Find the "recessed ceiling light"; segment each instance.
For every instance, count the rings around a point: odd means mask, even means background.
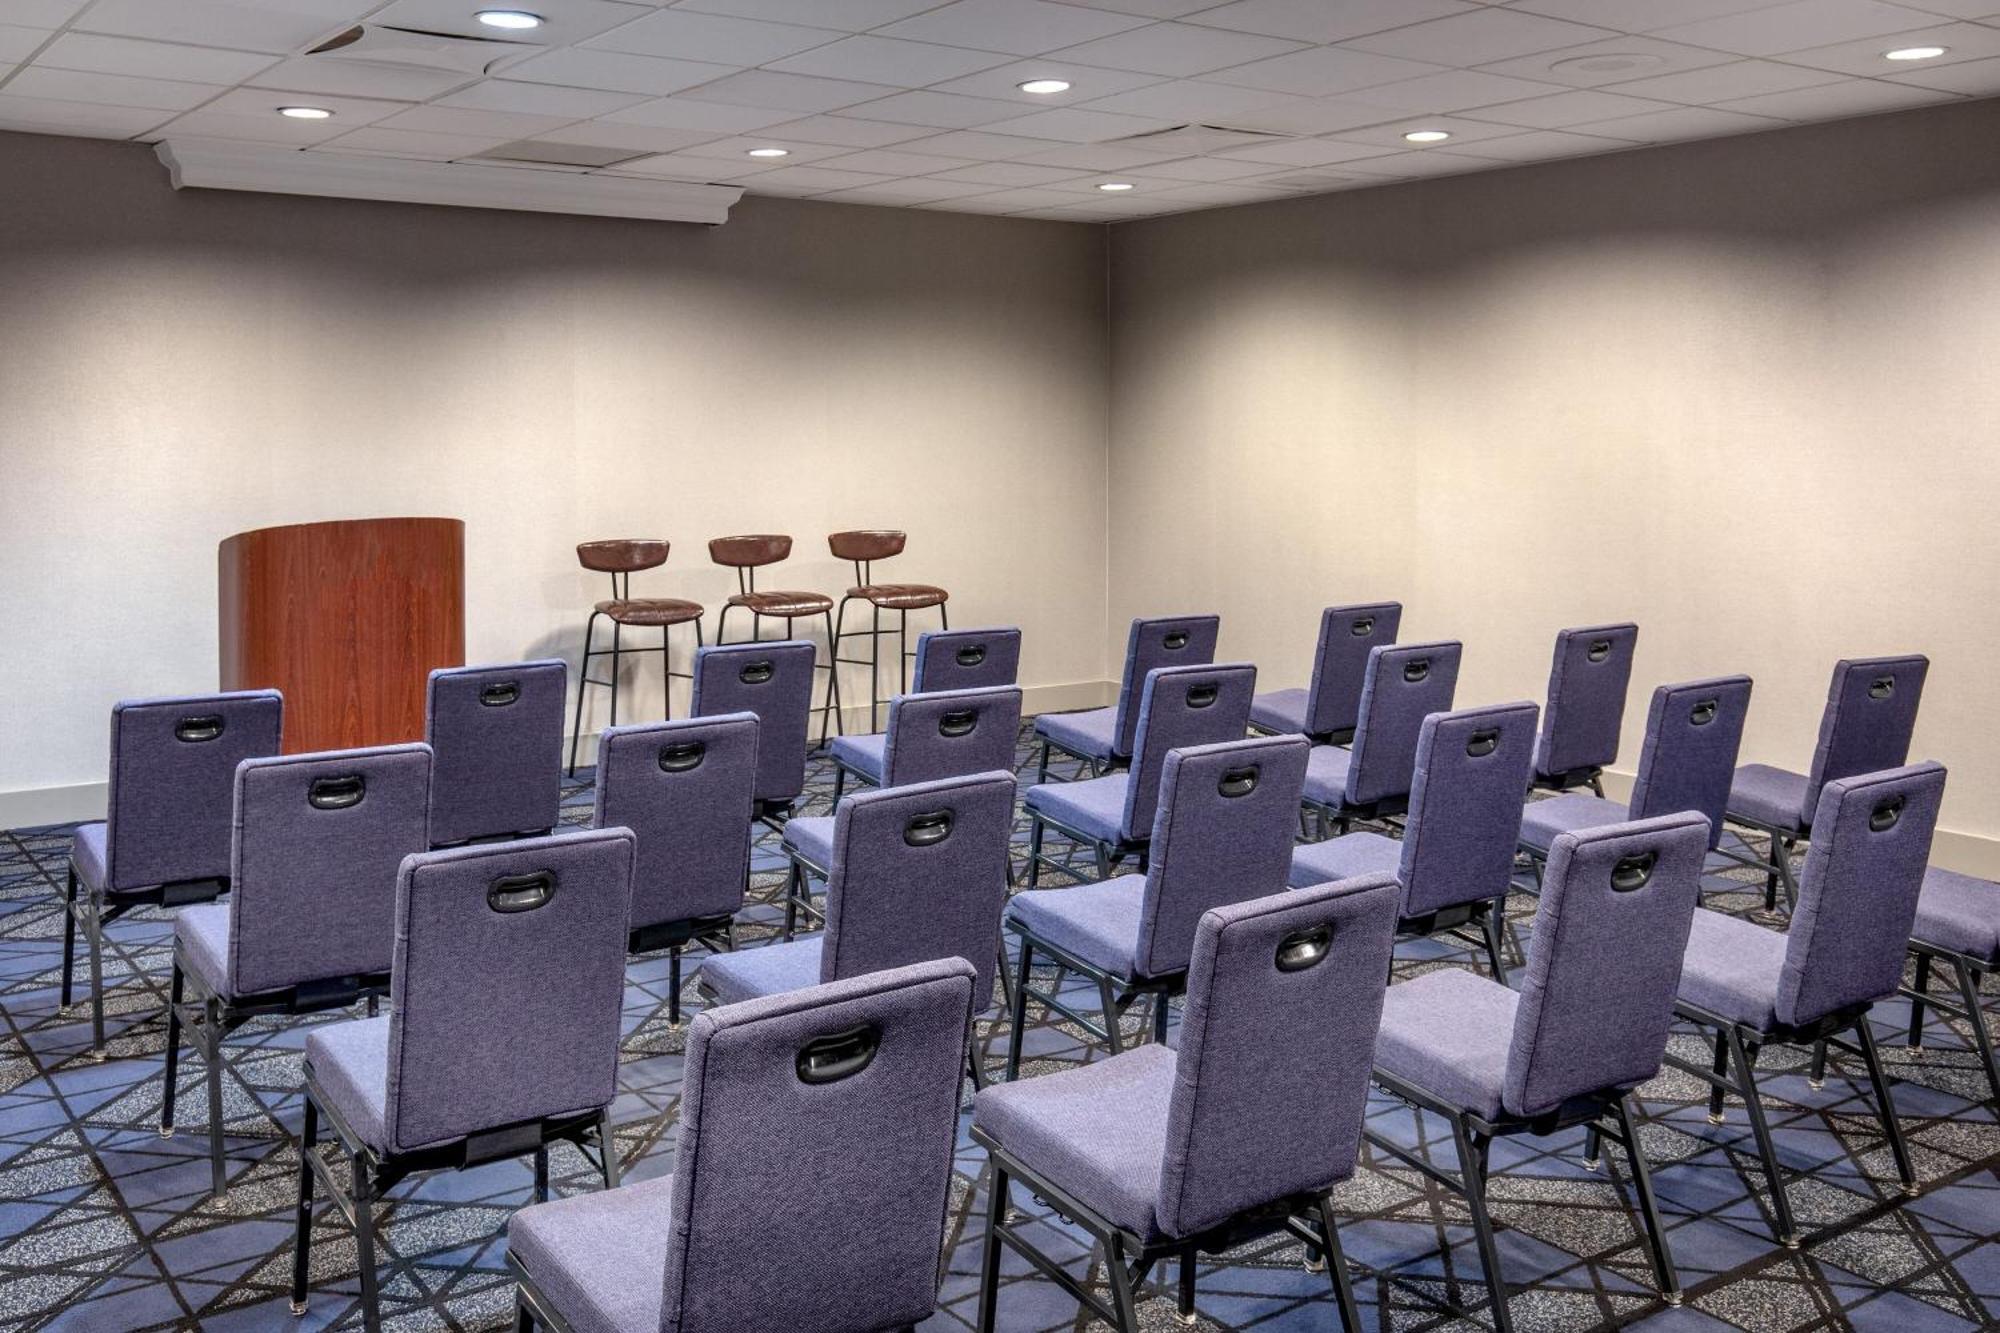
[[[1936,58],[1947,52],[1947,47],[1936,45],[1925,45],[1891,50],[1884,53],[1886,59],[1894,61],[1918,61]]]
[[[1135,188],[1133,184],[1126,182],[1107,182],[1098,184],[1097,189],[1107,192],[1121,192],[1130,191]]]
[[[747,155],[754,158],[781,158],[789,155],[790,150],[780,147],[760,147],[749,150]]]
[[[1419,144],[1427,144],[1441,142],[1450,138],[1451,134],[1446,131],[1434,129],[1426,129],[1407,132],[1403,136],[1406,141]]]
[[[1020,91],[1037,95],[1052,95],[1068,91],[1072,85],[1066,80],[1051,78],[1030,79],[1017,85]]]
[[[545,20],[540,16],[527,11],[504,9],[479,10],[475,16],[485,26],[508,30],[526,30],[540,27]]]
[[[281,115],[290,118],[304,120],[323,120],[331,118],[334,113],[328,109],[309,106],[283,106],[276,109]]]

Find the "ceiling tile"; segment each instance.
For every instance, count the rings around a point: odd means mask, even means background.
[[[748,70],[702,86],[687,95],[700,100],[789,111],[796,115],[829,111],[879,97],[882,89],[877,85],[760,70]]]
[[[1069,169],[1012,162],[991,162],[974,164],[937,173],[935,178],[999,187],[1038,186],[1071,178],[1076,174]]]
[[[619,92],[659,96],[712,82],[733,73],[733,67],[694,61],[663,59],[580,48],[547,52],[506,68],[505,74],[510,79]]]
[[[926,179],[891,179],[876,185],[818,196],[823,200],[831,202],[869,203],[921,203],[991,193],[990,188],[979,184]]]
[[[1553,93],[1556,86],[1473,70],[1452,70],[1371,88],[1354,95],[1356,100],[1380,105],[1393,110],[1424,112],[1449,112],[1532,98]]]
[[[2000,19],[2000,0],[1908,0],[1909,7],[1952,18],[1990,20]]]
[[[452,160],[486,151],[508,141],[500,138],[438,134],[368,126],[343,134],[320,145],[326,149],[432,160]]]
[[[957,0],[953,3],[887,26],[880,35],[971,47],[1020,55],[1039,55],[1142,25],[1143,18],[1039,0]]]
[[[1334,132],[1354,127],[1381,123],[1397,117],[1398,113],[1390,109],[1353,100],[1326,98],[1296,98],[1270,107],[1237,113],[1229,118],[1231,127],[1291,134],[1313,135]]]
[[[1476,10],[1479,6],[1462,0],[1241,0],[1189,16],[1190,23],[1323,44]]]
[[[711,141],[720,136],[710,131],[613,122],[600,119],[567,126],[530,137],[537,140],[604,148],[623,148],[638,152],[664,153]]]
[[[1832,81],[1838,77],[1825,71],[1807,69],[1794,65],[1754,59],[1736,61],[1707,68],[1616,84],[1609,90],[1616,93],[1700,105],[1730,99],[1784,91]]]
[[[302,100],[290,90],[251,88],[237,88],[219,96],[201,110],[210,112],[283,122],[302,127],[321,126],[337,134],[362,124],[369,124],[410,109],[409,103],[317,94],[308,95],[309,104],[335,112],[334,119],[322,122],[295,121],[277,114],[277,108]]]
[[[1150,163],[1171,160],[1177,155],[1126,144],[1125,143],[1067,145],[1030,154],[1018,159],[1032,164],[1068,167],[1081,172],[1123,170],[1142,167]]]
[[[997,99],[982,99],[928,91],[915,91],[880,97],[882,90],[879,86],[869,86],[876,99],[851,108],[845,113],[861,119],[928,126],[943,129],[967,128],[986,125],[1019,116],[1022,110],[1018,105]]]
[[[1956,98],[1956,94],[1937,89],[1893,84],[1875,80],[1850,79],[1840,82],[1720,103],[1721,109],[1801,121],[1820,120],[1903,109]]]
[[[832,160],[829,164],[839,169],[872,172],[898,176],[924,176],[960,168],[978,169],[982,165],[962,159],[895,150],[874,149],[844,155]]]
[[[248,80],[252,85],[286,88],[304,92],[394,100],[422,101],[467,83],[474,76],[459,72],[430,70],[410,66],[302,57],[277,62]]]
[[[1882,77],[1906,72],[1916,63],[1927,69],[2000,55],[2000,27],[1960,22],[1785,54],[1786,62],[1822,70],[1868,77]],[[1886,50],[1919,46],[1945,46],[1944,55],[1921,62],[1896,62],[1885,59]]]
[[[805,118],[771,126],[770,133],[788,140],[845,147],[854,149],[882,147],[925,137],[935,128],[828,115]]]
[[[1511,7],[1520,10],[1635,33],[1776,6],[1788,0],[1671,0],[1670,4],[1658,0],[1513,0]]]
[[[1654,38],[1627,36],[1481,65],[1488,72],[1549,81],[1579,87],[1590,87],[1726,63],[1732,58],[1725,53]]]
[[[848,32],[862,32],[936,7],[938,0],[680,0],[677,9],[823,27]]]
[[[59,35],[39,56],[35,63],[52,67],[133,76],[231,84],[246,80],[274,63],[272,55],[71,32]]]
[[[981,161],[1003,161],[1021,158],[1048,151],[1048,141],[976,131],[955,131],[921,139],[926,152]]]
[[[993,124],[989,128],[996,133],[1051,139],[1073,143],[1098,143],[1171,128],[1175,122],[1169,120],[1119,115],[1076,108],[1059,108]]]
[[[73,23],[83,31],[286,54],[301,50],[341,30],[375,7],[374,0],[98,0]]]
[[[1131,194],[1150,194],[1186,188],[1186,182],[1168,178],[1154,177],[1142,172],[1120,171],[1113,176],[1099,173],[1052,184],[1046,188],[1059,193],[1088,196],[1093,199],[1103,198],[1113,193],[1128,193],[1102,191],[1097,187],[1111,180],[1135,186]]]
[[[1699,139],[1778,128],[1783,122],[1771,118],[1718,109],[1690,107],[1590,123],[1586,128],[1589,133],[1642,142],[1658,142]]]
[[[620,0],[534,0],[533,11],[543,19],[542,25],[531,30],[501,34],[477,21],[478,0],[396,0],[368,16],[371,23],[392,27],[533,46],[561,47],[579,42],[655,12],[650,3],[625,3]]]
[[[844,147],[791,142],[775,136],[755,135],[719,139],[676,150],[681,156],[734,161],[749,161],[771,166],[798,166],[849,153]],[[785,147],[790,151],[784,159],[756,159],[748,157],[751,151],[762,147]]]
[[[1597,90],[1573,90],[1553,95],[1483,108],[1472,118],[1480,120],[1540,129],[1552,129],[1622,116],[1675,109],[1672,103]]]
[[[696,101],[682,97],[664,97],[641,103],[600,118],[598,124],[615,124],[729,134],[758,130],[791,119],[795,113]]]
[[[1327,97],[1440,71],[1440,66],[1342,47],[1316,47],[1212,73],[1209,78],[1213,81],[1263,88],[1313,97]]]
[[[891,178],[884,175],[843,171],[813,166],[782,167],[760,175],[751,188],[761,191],[796,193],[813,193],[880,183]]]
[[[2000,93],[2000,59],[1989,59],[1897,76],[1892,80],[1897,83],[1951,91],[1982,97]]]
[[[1518,127],[1459,117],[1433,115],[1399,120],[1378,125],[1345,130],[1332,137],[1346,142],[1363,143],[1405,150],[1413,147],[1403,137],[1408,133],[1421,130],[1444,130],[1452,136],[1450,148],[1425,147],[1418,151],[1453,151],[1461,144],[1519,133]]]
[[[1191,186],[1172,190],[1170,195],[1174,202],[1200,206],[1215,206],[1254,202],[1267,199],[1284,197],[1292,192],[1278,187],[1249,183],[1239,184],[1215,184]]]
[[[746,66],[758,66],[838,39],[829,30],[663,8],[583,44],[588,47],[642,55]]]
[[[934,44],[864,35],[847,37],[771,64],[770,68],[789,72],[872,82],[903,88],[921,88],[1009,62],[1002,55]]]
[[[637,95],[575,88],[540,83],[487,79],[437,100],[435,104],[442,106],[563,116],[570,119],[580,119],[607,114],[636,104],[645,99]]]
[[[1160,83],[1159,77],[1130,71],[1109,69],[1046,56],[1010,62],[935,86],[932,90],[1015,101],[1026,107],[1052,107],[1087,101]],[[1032,94],[1019,91],[1019,83],[1049,77],[1072,83],[1071,90],[1056,94]]]
[[[1083,6],[1125,14],[1162,20],[1178,18],[1212,6],[1215,0],[1055,0],[1060,4]]]
[[[1058,192],[1028,188],[997,191],[939,203],[921,204],[917,207],[952,212],[1004,215],[1018,213],[1027,208],[1065,205],[1074,197]]]
[[[1056,51],[1058,58],[1158,75],[1184,77],[1262,59],[1301,49],[1299,42],[1178,23],[1158,23]]]
[[[4,24],[0,24],[0,63],[12,63],[26,60],[54,35],[48,30]]]
[[[1792,3],[1661,29],[1660,37],[1747,55],[1772,55],[1922,27],[1927,17],[1913,10],[1876,0],[1796,0]]]
[[[1496,160],[1438,151],[1401,152],[1384,157],[1369,159],[1343,168],[1357,175],[1410,179],[1461,174],[1498,168],[1504,165]]]
[[[1223,121],[1240,114],[1308,100],[1266,90],[1195,80],[1173,80],[1086,103],[1086,109],[1180,121]]]
[[[1536,130],[1526,133],[1467,143],[1459,150],[1467,156],[1517,162],[1555,159],[1631,149],[1635,146],[1628,141],[1600,136],[1555,130]]]
[[[693,157],[678,153],[669,153],[619,163],[609,170],[614,174],[642,175],[701,182],[734,182],[779,169],[776,165],[743,161],[735,164],[719,159]]]
[[[0,128],[45,134],[122,138],[145,134],[157,127],[168,113],[153,109],[115,107],[8,95],[0,91]]]
[[[228,90],[221,85],[192,83],[29,66],[19,70],[4,89],[10,95],[58,101],[84,102],[118,107],[181,111],[191,109]]]
[[[8,0],[4,10],[10,22],[25,26],[53,29],[61,27],[83,9],[90,0]]]
[[[433,105],[408,109],[382,119],[385,127],[473,136],[498,135],[510,140],[535,135],[573,122],[577,118],[558,115],[541,115],[499,111],[466,109]]]
[[[1219,182],[1266,174],[1271,171],[1271,164],[1247,160],[1235,160],[1219,157],[1199,157],[1152,165],[1147,168],[1148,173],[1158,177],[1195,182]]]
[[[273,115],[223,112],[200,107],[146,133],[147,140],[189,137],[225,139],[308,147],[337,137],[354,127],[335,121],[301,121]]]
[[[1609,35],[1606,30],[1507,9],[1491,7],[1354,39],[1346,44],[1354,49],[1457,66],[1472,66],[1599,40]]]
[[[1386,147],[1325,139],[1299,139],[1279,141],[1247,148],[1230,150],[1223,155],[1231,159],[1270,165],[1297,166],[1320,166],[1382,156],[1395,151]]]

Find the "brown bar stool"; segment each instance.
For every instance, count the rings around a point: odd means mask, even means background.
[[[780,619],[785,622],[785,638],[792,639],[795,619],[825,618],[828,645],[827,664],[815,667],[829,672],[828,688],[822,704],[821,745],[827,740],[829,713],[835,726],[844,734],[840,711],[839,682],[833,663],[836,646],[832,598],[818,592],[790,590],[761,591],[756,588],[756,569],[788,559],[793,543],[789,535],[761,534],[722,537],[709,540],[709,551],[713,562],[736,570],[740,592],[728,598],[718,614],[717,645],[725,644],[727,617],[732,608],[743,607],[752,615],[752,641],[759,639],[762,618]]]
[[[843,596],[835,622],[834,661],[871,666],[871,732],[878,730],[880,643],[886,631],[882,625],[882,611],[899,612],[898,637],[898,693],[907,692],[908,663],[914,655],[907,646],[907,620],[909,611],[936,607],[940,615],[940,628],[948,629],[947,590],[931,585],[904,583],[875,583],[872,579],[872,561],[900,555],[906,545],[906,533],[892,530],[857,530],[829,534],[828,542],[834,557],[854,563],[856,584]],[[837,642],[844,633],[844,617],[849,603],[858,600],[871,604],[872,628],[866,632],[872,639],[871,659],[839,659]]]
[[[696,602],[670,598],[633,599],[628,585],[632,571],[656,568],[668,562],[670,542],[651,539],[622,539],[580,543],[575,550],[582,567],[611,575],[612,598],[596,603],[587,625],[583,657],[579,665],[578,694],[567,773],[574,776],[581,731],[581,717],[586,687],[592,684],[611,688],[610,727],[618,724],[619,676],[623,653],[662,652],[667,716],[671,718],[671,678],[693,679],[690,672],[672,672],[670,657],[670,629],[677,624],[693,623],[698,648],[703,642],[701,620],[705,609]],[[622,649],[621,629],[625,626],[660,628],[660,648]],[[610,649],[592,650],[595,622],[601,615],[611,620],[613,643]],[[609,680],[593,679],[589,674],[589,661],[593,656],[612,656],[614,665]]]

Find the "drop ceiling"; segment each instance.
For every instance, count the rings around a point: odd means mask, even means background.
[[[2000,0],[1232,0],[520,0],[547,22],[534,32],[499,34],[473,20],[482,0],[0,0],[0,129],[141,141],[230,140],[325,154],[507,163],[519,169],[737,185],[752,194],[1099,222],[1470,172],[2000,94]],[[481,73],[309,53],[357,24],[495,40]],[[1916,45],[1948,48],[1934,60],[1892,63],[1883,53]],[[1069,92],[1037,97],[1016,87],[1038,77],[1069,81]],[[322,122],[285,119],[275,109],[302,103],[334,112]],[[1414,129],[1446,130],[1451,138],[1419,149],[1402,137]],[[756,148],[787,148],[784,158],[749,158]]]

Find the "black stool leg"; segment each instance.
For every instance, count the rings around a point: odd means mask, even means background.
[[[567,775],[573,777],[576,765],[581,732],[581,717],[583,709],[585,692],[589,683],[589,662],[593,656],[592,649],[595,622],[599,614],[593,611],[587,623],[585,646],[579,669],[578,691]]]
[[[832,611],[828,610],[824,615],[829,648],[828,679],[828,694],[824,706],[830,709],[836,735],[844,735],[844,722],[837,664],[832,660],[834,636],[835,632]],[[826,735],[826,713],[822,715],[822,744]]]
[[[671,693],[671,683],[672,679],[670,641],[671,626],[663,626],[661,648],[663,664],[663,720],[672,720]]]
[[[618,722],[618,701],[622,668],[621,625],[615,618],[612,622],[613,632],[613,647],[611,651],[613,666],[610,683],[611,693],[609,726],[616,727]]]

